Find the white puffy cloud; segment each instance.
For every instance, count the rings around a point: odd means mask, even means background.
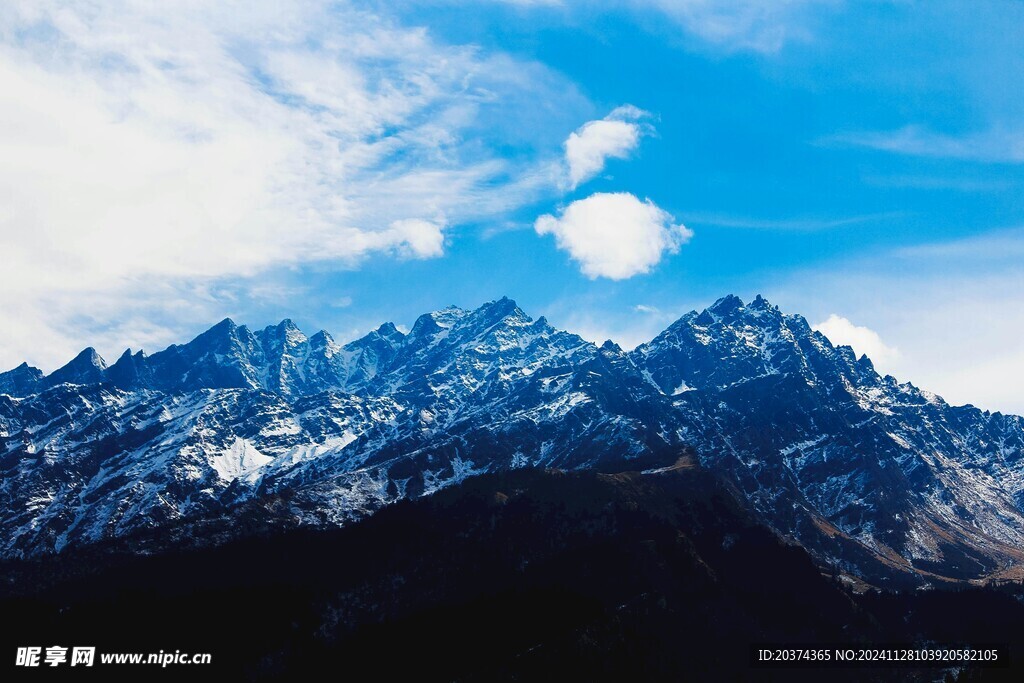
[[[899,352],[897,348],[886,345],[878,334],[870,328],[856,325],[846,318],[832,313],[826,320],[813,327],[824,335],[834,344],[851,346],[858,355],[866,355],[881,372],[890,372],[899,356]]]
[[[610,158],[625,159],[638,145],[644,129],[638,121],[648,114],[630,104],[616,109],[604,119],[587,122],[569,136],[565,143],[565,157],[569,172],[571,188],[575,189],[578,185],[594,177],[603,170],[606,162]]]
[[[582,273],[590,278],[602,277],[619,280],[648,272],[659,263],[665,253],[675,253],[693,234],[683,225],[673,223],[673,217],[649,200],[642,201],[630,193],[596,193],[584,199],[574,201],[557,216],[547,214],[536,219],[535,230],[540,235],[554,235],[558,248],[568,252],[573,259],[579,263]]]
[[[229,291],[225,281],[256,277],[272,269],[327,262],[350,268],[375,252],[409,259],[442,256],[448,227],[513,208],[553,191],[560,178],[556,160],[510,159],[491,149],[484,135],[520,134],[506,101],[551,101],[550,91],[572,92],[571,87],[539,65],[436,41],[424,29],[404,27],[345,2],[278,3],[273,1],[152,3],[121,1],[70,4],[53,0],[11,0],[0,4],[0,236],[4,251],[0,277],[0,319],[8,321],[0,347],[0,369],[28,360],[49,370],[73,355],[83,343],[119,340],[157,345],[173,341],[200,316],[222,316],[225,307],[196,293]],[[151,321],[144,332],[131,332],[141,319]]]

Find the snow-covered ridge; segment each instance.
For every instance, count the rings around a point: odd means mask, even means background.
[[[876,373],[870,361],[830,342],[799,316],[786,315],[760,297],[749,303],[727,296],[704,311],[688,313],[650,342],[627,354],[612,343],[599,347],[529,316],[507,298],[470,310],[451,307],[419,317],[407,335],[389,323],[344,346],[322,331],[308,337],[288,320],[254,332],[227,319],[191,341],[150,355],[127,352],[110,367],[90,348],[49,377],[25,365],[0,375],[0,524],[5,532],[0,550],[8,556],[49,552],[185,520],[224,515],[262,500],[285,524],[343,524],[398,498],[427,494],[476,473],[521,466],[593,467],[627,460],[642,464],[693,448],[702,464],[732,480],[763,520],[826,560],[860,572],[868,555],[909,572],[986,575],[1017,565],[1024,542],[1024,419],[948,405],[940,398]]]

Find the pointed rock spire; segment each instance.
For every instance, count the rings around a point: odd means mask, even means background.
[[[93,347],[88,347],[82,351],[71,361],[64,366],[47,376],[47,384],[51,386],[68,383],[75,384],[87,384],[100,382],[103,378],[103,371],[107,368],[106,363]]]
[[[724,315],[738,310],[744,306],[744,302],[736,295],[730,294],[719,299],[708,308],[709,311],[718,315]]]

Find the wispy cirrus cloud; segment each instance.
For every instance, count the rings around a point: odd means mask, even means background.
[[[932,175],[910,175],[904,174],[882,175],[870,175],[863,178],[864,182],[870,185],[881,187],[906,188],[917,190],[942,192],[951,191],[966,193],[996,193],[1011,190],[1019,184],[1016,180],[1003,177],[980,177],[961,172],[947,177]]]
[[[883,212],[858,215],[835,217],[771,218],[705,213],[696,212],[689,215],[689,221],[693,224],[730,228],[803,232],[814,232],[841,228],[895,218],[906,215],[902,212]]]
[[[153,345],[172,341],[177,323],[218,308],[195,293],[208,283],[257,275],[269,269],[327,261],[351,268],[373,253],[417,260],[441,256],[454,225],[518,206],[554,190],[560,180],[557,160],[507,152],[520,128],[506,111],[497,126],[489,112],[510,100],[552,101],[554,91],[571,110],[573,87],[540,65],[466,46],[441,44],[422,28],[406,27],[346,3],[190,2],[168,5],[122,2],[76,4],[14,1],[0,7],[0,228],[4,245],[4,268],[0,270],[0,317],[13,321],[0,348],[0,367],[28,359],[50,368],[76,350],[82,339],[108,336]]]
[[[821,10],[839,7],[843,4],[837,0],[776,0],[770,3],[759,0],[626,0],[629,5],[644,9],[654,9],[676,22],[685,30],[714,46],[731,51],[749,51],[761,53],[776,53],[789,43],[810,41],[813,37],[814,18]]]
[[[956,135],[937,132],[920,125],[909,125],[895,130],[854,132],[839,134],[825,139],[823,143],[861,147],[908,156],[956,159],[965,161],[1018,164],[1024,162],[1024,130],[1012,128],[999,127]]]
[[[490,4],[511,7],[521,11],[542,10],[550,14],[550,10],[557,10],[554,16],[591,16],[604,13],[625,11],[656,17],[659,26],[666,26],[700,40],[704,46],[728,52],[776,53],[789,44],[814,40],[820,13],[843,7],[843,0],[547,0],[487,0]],[[459,0],[415,0],[422,5],[456,5]]]

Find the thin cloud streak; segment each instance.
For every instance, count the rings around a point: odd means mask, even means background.
[[[764,230],[773,230],[803,232],[815,232],[904,217],[910,214],[898,210],[897,212],[885,212],[836,218],[786,218],[774,219],[701,213],[688,213],[688,221],[693,225],[728,228]]]
[[[843,133],[823,139],[821,144],[860,147],[908,156],[939,158],[986,163],[1000,163],[1015,164],[1024,163],[1024,131],[1017,129],[993,128],[988,130],[959,135],[939,133],[918,125],[909,125],[897,130]]]

